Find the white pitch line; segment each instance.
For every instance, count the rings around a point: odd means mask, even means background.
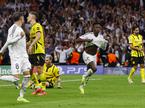
[[[5,87],[14,86],[12,84],[9,84],[5,85],[0,85],[0,87]]]
[[[64,80],[61,82],[78,82],[82,79],[74,79],[72,80]],[[12,84],[4,84],[6,85],[2,84],[4,85],[0,85],[0,87],[6,87],[15,86]],[[103,80],[100,78],[98,79],[88,79],[92,81],[97,80]]]
[[[72,80],[64,80],[61,82],[78,82],[82,80],[80,79],[76,79]],[[88,79],[93,81],[96,80],[103,80],[101,79]]]

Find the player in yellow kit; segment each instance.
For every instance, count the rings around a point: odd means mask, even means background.
[[[29,58],[32,65],[32,69],[31,76],[33,81],[34,81],[36,88],[40,88],[39,87],[38,77],[42,74],[43,69],[43,65],[45,61],[44,58],[45,58],[45,54],[44,39],[44,33],[43,28],[40,23],[36,22],[37,18],[37,13],[35,12],[30,12],[28,17],[27,20],[31,25],[30,34],[29,38],[30,38],[29,42],[27,43],[28,47]],[[36,77],[36,72],[38,73],[38,76],[37,75]]]
[[[129,42],[131,50],[131,58],[133,67],[132,68],[130,71],[130,73],[128,77],[128,81],[130,84],[133,83],[133,78],[132,78],[134,73],[137,69],[138,64],[140,64],[140,68],[141,80],[142,83],[145,83],[145,76],[144,61],[144,52],[143,43],[143,39],[142,35],[139,34],[139,28],[138,26],[134,26],[133,28],[132,26],[132,33],[129,37]]]
[[[53,88],[57,82],[57,87],[60,88],[61,88],[60,81],[60,77],[59,68],[55,65],[52,63],[52,56],[50,55],[46,55],[45,59],[45,63],[43,67],[43,73],[42,80],[46,80],[46,88]]]
[[[56,86],[57,84],[57,88],[62,88],[61,85],[61,81],[60,77],[59,68],[55,65],[52,63],[52,56],[50,55],[46,55],[45,60],[45,64],[43,66],[43,74],[41,74],[40,79],[41,83],[40,84],[42,88],[43,91],[47,90],[45,89],[48,88],[52,88]],[[41,92],[43,93],[38,94],[41,95],[45,95],[45,93]]]

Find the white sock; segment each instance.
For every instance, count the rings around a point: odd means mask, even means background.
[[[24,97],[24,93],[26,92],[26,88],[29,81],[30,75],[26,75],[28,76],[24,76],[22,83],[22,85],[19,95],[20,97]]]
[[[83,76],[86,78],[92,75],[93,74],[93,70],[92,69],[88,69],[84,74]]]
[[[60,87],[61,87],[61,80],[59,76],[57,83],[57,86]]]
[[[84,87],[88,81],[90,76],[93,74],[93,70],[92,69],[88,69],[84,74],[83,77],[84,75],[85,80],[85,84],[81,82],[81,86]]]

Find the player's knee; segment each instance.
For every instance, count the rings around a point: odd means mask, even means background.
[[[93,73],[95,73],[97,70],[97,68],[95,67],[92,68]]]
[[[19,74],[16,74],[12,76],[16,77],[15,78],[19,79]]]
[[[42,68],[44,67],[40,66],[37,66],[37,70],[38,74],[42,74]]]
[[[27,71],[23,72],[24,77],[25,76],[29,76],[28,75],[30,76],[30,72],[28,71]]]
[[[133,66],[134,69],[137,70],[137,66]]]
[[[41,74],[40,77],[40,81],[46,81],[46,77],[45,74]]]

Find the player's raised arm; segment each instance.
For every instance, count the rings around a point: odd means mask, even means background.
[[[74,41],[76,42],[91,42],[93,40],[91,39],[83,39],[79,38]]]
[[[61,53],[61,48],[56,47],[55,50],[56,52]]]
[[[90,34],[85,34],[81,36],[75,40],[76,44],[78,42],[92,42],[93,39],[88,39],[87,36],[88,35]]]

